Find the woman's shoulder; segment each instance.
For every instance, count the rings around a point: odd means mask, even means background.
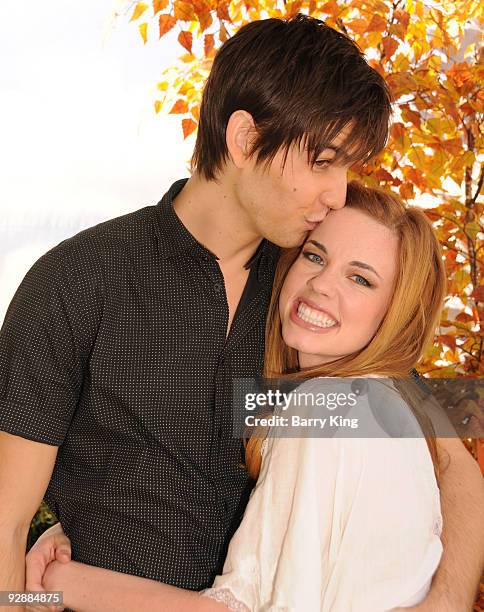
[[[305,380],[292,392],[286,404],[279,413],[296,421],[300,419],[312,419],[315,424],[325,423],[325,427],[321,427],[317,437],[382,438],[422,438],[423,434],[414,412],[390,378],[369,376],[348,378],[338,377],[319,377]]]

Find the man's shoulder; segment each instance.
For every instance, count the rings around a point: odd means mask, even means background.
[[[42,286],[47,291],[46,285],[65,288],[75,286],[103,286],[106,271],[115,269],[119,271],[129,259],[133,250],[152,249],[155,243],[153,239],[155,230],[157,205],[150,205],[135,211],[103,222],[88,228],[61,242],[42,255],[33,265],[22,283],[39,291]]]
[[[124,248],[127,243],[132,244],[138,241],[142,241],[154,233],[154,223],[156,211],[156,205],[150,205],[130,213],[114,218],[108,220],[88,228],[65,240],[57,248],[68,250],[74,250],[90,246],[105,250]]]
[[[68,262],[70,267],[77,264],[84,265],[109,260],[111,257],[120,261],[127,252],[138,247],[149,246],[153,244],[152,238],[155,233],[157,205],[150,205],[135,211],[100,223],[83,230],[76,234],[64,240],[46,253],[39,261],[52,262]]]

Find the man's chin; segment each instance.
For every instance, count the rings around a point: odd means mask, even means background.
[[[288,249],[302,246],[308,236],[308,232],[304,232],[295,237],[295,235],[289,236],[275,236],[267,238],[273,243],[282,248]]]

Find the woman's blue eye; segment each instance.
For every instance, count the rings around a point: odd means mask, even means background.
[[[360,275],[357,274],[352,277],[353,278],[354,278],[356,283],[363,286],[370,287],[372,286],[370,282],[366,279]]]
[[[303,251],[303,256],[310,261],[314,263],[320,264],[324,262],[320,255],[307,251]]]

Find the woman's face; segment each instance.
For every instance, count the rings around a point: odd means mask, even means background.
[[[350,354],[366,346],[377,330],[390,304],[396,275],[398,240],[393,232],[366,214],[350,207],[331,211],[326,218],[308,237],[298,258],[289,270],[280,295],[279,306],[283,338],[287,345],[298,350],[300,367],[304,368],[319,365]]]

